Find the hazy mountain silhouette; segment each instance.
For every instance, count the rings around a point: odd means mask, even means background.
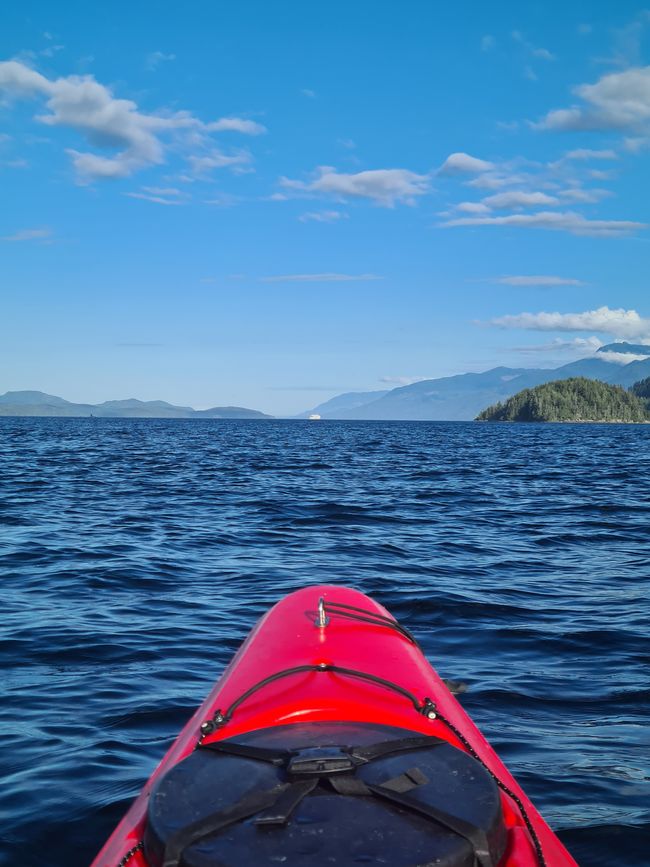
[[[312,410],[327,419],[426,420],[472,420],[486,407],[505,400],[525,388],[531,388],[550,381],[575,377],[584,377],[627,387],[650,375],[650,346],[621,343],[614,343],[602,347],[599,352],[640,355],[646,354],[649,358],[620,364],[596,355],[575,361],[554,369],[518,368],[499,367],[480,373],[470,373],[422,381],[393,389],[378,397],[378,392],[355,393],[355,405],[338,404],[339,400],[349,395],[342,395]]]
[[[0,396],[0,416],[87,417],[101,417],[124,418],[132,417],[147,418],[234,418],[267,419],[272,417],[255,410],[238,407],[216,407],[204,410],[195,410],[190,407],[175,406],[164,401],[142,401],[133,399],[107,401],[100,404],[79,404],[67,401],[59,397],[38,391],[11,391]]]

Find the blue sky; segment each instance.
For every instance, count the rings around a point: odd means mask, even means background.
[[[297,3],[286,0],[129,4],[119,1],[89,10],[87,3],[26,3],[3,9],[0,33],[0,326],[0,390],[35,388],[82,402],[136,396],[202,407],[237,403],[279,415],[301,411],[342,391],[379,389],[415,380],[504,365],[551,367],[580,357],[613,340],[650,341],[648,192],[650,188],[650,9],[630,2],[459,3],[452,7],[424,0]]]

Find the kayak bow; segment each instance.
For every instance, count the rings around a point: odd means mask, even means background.
[[[392,867],[568,867],[577,865],[436,672],[431,668],[410,633],[375,601],[352,589],[326,585],[302,589],[281,600],[258,622],[201,707],[189,721],[93,863],[92,867],[221,867],[247,864],[296,866],[382,864]]]

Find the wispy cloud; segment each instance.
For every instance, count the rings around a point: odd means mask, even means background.
[[[597,337],[593,336],[586,338],[581,338],[577,337],[570,340],[566,340],[561,338],[556,338],[548,343],[542,344],[513,347],[512,350],[519,353],[529,354],[566,352],[577,354],[581,356],[590,356],[600,348],[603,344]]]
[[[473,214],[486,214],[490,213],[490,207],[482,202],[473,202],[465,201],[467,202],[462,202],[455,206],[455,209],[459,212]]]
[[[504,209],[514,209],[538,206],[559,204],[559,199],[542,192],[528,192],[520,190],[514,190],[492,195],[483,199],[481,202],[489,208]]]
[[[641,317],[636,310],[622,308],[614,309],[604,306],[594,310],[574,313],[546,312],[533,313],[527,312],[494,318],[489,321],[491,325],[506,329],[517,329],[539,331],[558,331],[562,332],[593,331],[609,334],[617,338],[628,339],[650,338],[650,319]]]
[[[650,20],[650,10],[642,9],[629,21],[623,26],[614,30],[614,36],[612,53],[605,57],[597,58],[598,62],[615,66],[626,67],[638,65],[642,57],[642,46]]]
[[[90,75],[80,76],[74,75],[50,79],[21,62],[13,60],[0,62],[0,92],[11,99],[44,100],[47,113],[37,115],[36,120],[51,127],[64,127],[74,129],[84,137],[91,146],[117,151],[113,156],[106,156],[87,151],[67,150],[81,181],[127,177],[145,167],[164,162],[169,137],[196,156],[212,144],[211,136],[216,133],[230,131],[252,135],[264,132],[264,126],[246,119],[229,117],[210,122],[204,122],[187,111],[148,113],[141,111],[134,101],[115,97],[110,89]]]
[[[593,162],[599,160],[615,161],[619,157],[612,148],[593,149],[579,148],[567,152],[554,161],[537,161],[519,157],[503,160],[486,161],[461,152],[450,155],[437,174],[450,179],[445,188],[452,197],[460,188],[452,183],[455,179],[462,183],[462,198],[439,212],[440,217],[446,218],[445,226],[517,226],[568,232],[577,235],[617,236],[630,233],[645,227],[644,223],[628,220],[592,219],[581,212],[583,206],[593,205],[614,194],[609,189],[591,186],[596,181],[607,181],[614,173],[591,168]],[[484,192],[484,196],[476,201],[467,200],[468,188]]]
[[[309,222],[311,221],[329,223],[336,222],[342,219],[346,219],[350,216],[347,213],[335,210],[325,210],[321,211],[307,212],[298,217],[299,221],[304,222]]]
[[[205,200],[204,203],[210,205],[223,208],[227,208],[232,207],[243,201],[243,198],[229,193],[220,193]]]
[[[132,198],[144,200],[157,204],[168,205],[178,205],[185,204],[187,197],[186,193],[176,188],[164,187],[144,187],[138,192],[126,192],[125,195]]]
[[[614,194],[609,190],[596,188],[586,189],[578,187],[558,191],[558,195],[562,198],[573,202],[587,204],[597,203],[603,199],[611,196]]]
[[[387,169],[369,170],[356,173],[339,173],[335,168],[322,166],[317,169],[314,180],[305,182],[284,177],[279,180],[282,188],[299,193],[320,194],[344,200],[350,198],[368,199],[381,206],[393,207],[398,203],[413,205],[418,197],[426,194],[430,188],[429,175],[421,175],[405,169]]]
[[[441,224],[448,227],[469,226],[479,226],[532,228],[568,232],[575,235],[609,237],[617,237],[630,234],[647,227],[647,224],[633,221],[589,219],[578,213],[572,212],[541,211],[533,214],[511,214],[500,216],[483,216],[454,218]]]
[[[29,163],[26,159],[22,158],[16,158],[14,159],[6,160],[0,163],[0,164],[5,166],[9,168],[18,169],[23,169],[28,167]]]
[[[621,353],[613,351],[605,351],[603,352],[599,352],[598,357],[600,359],[612,363],[620,365],[626,365],[635,361],[644,361],[648,360],[648,355],[637,354],[635,353]]]
[[[20,230],[11,235],[1,237],[0,240],[7,242],[41,241],[49,241],[52,237],[53,233],[51,229],[46,227],[42,228],[36,228]]]
[[[627,152],[636,154],[650,148],[650,135],[646,136],[638,136],[626,137],[623,142],[623,147]]]
[[[585,285],[583,281],[573,278],[569,278],[551,275],[509,275],[495,278],[491,282],[513,286],[532,287],[576,286],[580,286]]]
[[[227,168],[237,173],[248,170],[252,161],[252,156],[248,150],[242,149],[226,154],[216,147],[206,153],[201,155],[189,155],[188,161],[192,171],[197,176],[204,177],[210,174],[213,170]]]
[[[585,148],[580,148],[567,152],[564,157],[566,160],[614,160],[618,159],[617,153],[611,149],[600,149],[600,150]]]
[[[169,53],[169,54],[159,51],[154,51],[147,55],[145,62],[146,68],[151,71],[154,71],[161,63],[173,61],[176,59],[175,54]]]
[[[59,52],[64,50],[65,46],[61,44],[53,44],[55,45],[50,45],[38,52],[40,56],[50,58],[55,56]]]
[[[494,190],[501,189],[505,187],[528,183],[529,177],[525,174],[504,169],[497,171],[490,171],[480,174],[476,177],[466,181],[466,186],[479,189]]]
[[[534,45],[527,40],[520,31],[515,30],[510,34],[513,40],[524,48],[529,55],[537,59],[541,59],[547,61],[552,61],[556,59],[555,55],[550,51],[543,47],[539,47]]]
[[[489,34],[485,34],[481,39],[480,46],[482,51],[487,52],[493,50],[496,46],[496,40],[494,36]]]
[[[329,273],[296,274],[274,275],[266,276],[259,278],[262,282],[338,282],[361,281],[372,281],[384,279],[382,276],[370,273],[364,274],[349,274],[333,272]]]
[[[302,88],[300,91],[301,94],[306,97],[310,99],[312,99],[316,98],[316,94],[315,91],[309,88]]]

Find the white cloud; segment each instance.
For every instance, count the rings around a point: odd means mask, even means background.
[[[44,241],[51,238],[53,234],[51,228],[32,228],[18,231],[11,235],[0,238],[0,240],[7,242],[17,242],[37,240]]]
[[[65,46],[61,44],[57,44],[55,45],[51,45],[42,50],[38,52],[40,56],[42,56],[50,58],[60,51],[64,50]]]
[[[576,353],[582,356],[590,356],[600,348],[603,344],[597,337],[593,336],[586,338],[575,338],[568,340],[557,338],[545,344],[513,347],[513,351],[521,353],[562,352],[567,352]]]
[[[495,37],[489,34],[485,34],[481,39],[481,43],[480,43],[482,51],[490,51],[496,47],[496,42]]]
[[[285,178],[280,178],[280,184],[286,189],[305,192],[329,195],[343,199],[351,197],[370,199],[380,206],[391,207],[400,202],[411,205],[415,203],[416,197],[426,194],[429,190],[429,176],[420,175],[405,169],[389,169],[369,170],[351,174],[339,173],[336,169],[322,166],[318,168],[316,178],[309,183]]]
[[[212,122],[206,123],[202,125],[208,132],[222,132],[227,131],[238,132],[243,134],[256,136],[266,132],[266,128],[257,122],[236,117],[226,117]]]
[[[154,51],[147,55],[145,63],[147,69],[151,71],[155,70],[161,63],[175,60],[176,56],[173,54],[166,54],[160,51]]]
[[[86,182],[92,179],[116,179],[128,177],[140,168],[144,167],[146,162],[130,158],[126,153],[114,158],[104,157],[89,153],[83,153],[73,149],[66,149],[66,153],[70,156],[80,181]],[[158,159],[151,162],[159,162]]]
[[[449,220],[445,225],[458,226],[462,225],[525,226],[570,232],[577,235],[613,235],[631,232],[646,225],[630,221],[587,219],[579,206],[595,204],[612,194],[609,190],[590,186],[595,180],[609,180],[613,173],[603,173],[591,168],[593,159],[616,160],[616,153],[611,149],[598,150],[583,148],[570,151],[551,163],[518,158],[490,163],[491,168],[468,176],[458,175],[464,187],[483,191],[483,196],[475,202],[467,201],[468,191],[458,196],[460,203],[448,202],[438,215]],[[451,169],[470,168],[472,164],[464,162],[475,158],[452,154]],[[453,163],[457,157],[461,157],[457,166]],[[441,171],[447,175],[446,163]]]
[[[511,34],[513,40],[522,45],[531,56],[548,61],[552,61],[556,59],[554,55],[547,49],[542,47],[536,47],[524,38],[523,34],[519,31],[515,30]]]
[[[638,153],[646,149],[650,148],[650,136],[638,136],[634,137],[627,137],[624,139],[623,146],[625,150],[631,153]]]
[[[492,319],[489,324],[503,328],[542,331],[595,331],[626,339],[650,338],[650,319],[641,317],[636,310],[614,309],[604,306],[594,310],[575,313],[545,312],[508,315]]]
[[[263,282],[339,282],[362,281],[371,281],[384,279],[380,275],[370,274],[361,274],[355,275],[340,273],[314,273],[312,274],[300,274],[278,275],[265,276],[259,279]]]
[[[258,124],[241,118],[228,118],[206,123],[186,111],[150,114],[141,111],[133,100],[115,98],[111,90],[88,75],[82,76],[72,75],[51,80],[17,60],[0,62],[0,92],[13,99],[44,99],[47,113],[35,116],[39,122],[52,127],[60,126],[75,129],[92,147],[118,152],[110,156],[70,149],[69,154],[81,180],[128,177],[143,167],[162,163],[165,158],[166,138],[186,136],[186,145],[200,151],[209,143],[211,133],[224,131],[257,134],[265,129]]]
[[[609,236],[613,237],[629,234],[638,230],[645,228],[647,224],[630,221],[608,220],[589,220],[582,215],[574,212],[564,212],[543,211],[532,214],[512,214],[501,216],[484,216],[455,218],[441,225],[452,227],[459,226],[506,226],[536,228],[568,232],[575,235]]]
[[[558,195],[563,198],[571,201],[589,204],[590,203],[595,203],[609,196],[613,195],[611,191],[602,189],[585,189],[577,187],[559,191]]]
[[[151,194],[156,195],[178,197],[183,197],[187,195],[184,191],[179,190],[178,188],[166,187],[156,187],[146,186],[142,189]]]
[[[520,122],[515,120],[509,121],[496,121],[496,125],[498,129],[508,132],[514,132],[518,130],[520,126]]]
[[[485,214],[490,213],[490,208],[485,204],[478,202],[461,202],[456,207],[456,211],[473,214]]]
[[[450,154],[437,172],[441,175],[451,175],[467,173],[480,173],[489,171],[495,168],[493,163],[474,157],[466,153],[460,152]]]
[[[322,210],[324,211],[306,212],[298,217],[299,221],[304,222],[312,221],[330,223],[343,219],[347,219],[349,215],[347,213],[335,210]]]
[[[610,73],[603,76],[594,84],[583,84],[572,90],[584,104],[551,111],[539,122],[533,126],[541,129],[562,130],[592,130],[603,129],[626,130],[642,130],[647,128],[650,123],[650,66],[633,68],[620,72]]]
[[[605,351],[598,354],[599,359],[612,363],[622,365],[626,365],[635,361],[648,361],[648,355],[644,355],[631,353],[620,353],[613,351]]]
[[[505,187],[523,183],[529,179],[523,174],[513,174],[506,172],[488,172],[479,175],[471,180],[466,182],[467,186],[480,189],[495,190]]]
[[[527,192],[514,190],[500,193],[484,198],[481,202],[490,208],[505,209],[513,209],[525,207],[531,207],[543,205],[553,205],[559,202],[557,198],[541,192]]]
[[[249,151],[245,150],[239,150],[230,154],[226,154],[217,148],[213,148],[207,153],[200,155],[189,155],[188,161],[192,170],[196,175],[203,176],[207,175],[214,169],[229,168],[236,172],[246,170],[243,168],[250,165],[252,161],[252,157]]]
[[[579,148],[566,153],[564,158],[568,160],[610,160],[614,160],[618,159],[618,156],[614,150],[608,149],[597,150],[585,148]]]
[[[551,275],[508,275],[496,279],[492,282],[508,285],[517,286],[535,286],[539,287],[564,286],[579,286],[584,285],[583,281],[572,278],[567,278]]]
[[[223,208],[227,208],[232,207],[242,201],[242,197],[226,193],[221,193],[203,201],[206,204]]]
[[[153,203],[165,205],[179,205],[184,204],[187,194],[182,191],[175,188],[163,187],[143,187],[141,192],[128,192],[124,194],[130,197],[148,201]]]
[[[313,99],[316,97],[316,93],[312,89],[306,88],[302,88],[300,92],[302,95],[308,98]]]
[[[598,58],[599,62],[625,67],[635,66],[640,62],[646,27],[650,22],[650,10],[642,9],[627,23],[623,26],[614,30],[614,45],[612,53],[609,57]]]

